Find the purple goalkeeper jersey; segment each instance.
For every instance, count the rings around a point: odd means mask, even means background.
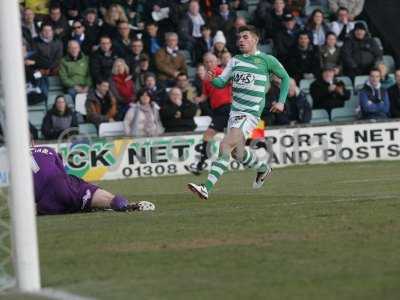
[[[38,214],[48,214],[71,213],[90,209],[92,197],[98,187],[84,181],[77,177],[69,175],[66,172],[61,158],[53,148],[39,146],[31,148],[32,158],[32,167],[34,183],[35,199]]]

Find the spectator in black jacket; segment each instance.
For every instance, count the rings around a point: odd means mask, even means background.
[[[208,25],[203,25],[201,28],[201,32],[202,36],[198,41],[197,39],[196,44],[194,50],[195,53],[194,58],[194,62],[195,64],[201,62],[204,54],[208,52],[212,51],[213,43],[213,39],[211,36],[211,29]]]
[[[164,126],[166,132],[176,132],[193,131],[196,126],[193,118],[195,115],[197,110],[197,106],[189,101],[184,101],[182,97],[182,93],[180,89],[174,86],[169,92],[168,100],[164,107],[160,111],[162,122]]]
[[[85,55],[89,55],[91,54],[93,45],[88,37],[85,32],[85,28],[83,24],[80,20],[75,20],[72,25],[72,29],[70,37],[70,39],[74,40],[78,42],[82,51]],[[68,44],[68,42],[67,41],[64,48],[66,48]]]
[[[130,29],[128,21],[119,21],[117,25],[117,28],[118,32],[115,38],[112,42],[114,50],[119,55],[117,56],[124,58],[125,60],[130,53],[132,43],[136,38],[134,32]]]
[[[358,75],[368,74],[371,68],[373,68],[376,64],[382,57],[382,52],[378,45],[374,39],[368,35],[367,29],[363,23],[357,23],[353,32],[350,37],[346,38],[346,39],[342,48],[342,56],[344,67],[344,73],[352,78]]]
[[[230,10],[228,0],[217,0],[216,2],[218,6],[218,10],[210,19],[208,24],[209,24],[213,31],[214,32],[219,31],[217,30],[222,30],[225,34],[229,32],[229,31],[233,25],[234,21],[236,18],[236,12]]]
[[[143,41],[139,39],[133,39],[131,43],[129,48],[129,52],[127,54],[126,59],[125,59],[129,67],[131,74],[134,75],[139,69],[140,58],[143,53],[144,46],[143,45]]]
[[[110,78],[111,74],[112,67],[116,58],[118,57],[112,48],[112,43],[110,38],[106,36],[100,37],[100,45],[99,49],[92,53],[90,57],[90,70],[92,78],[95,82],[99,81],[102,78]]]
[[[343,82],[335,80],[335,71],[334,66],[329,66],[328,64],[322,72],[322,76],[312,83],[310,87],[310,93],[313,99],[313,109],[323,109],[327,110],[328,114],[331,115],[331,110],[334,108],[343,107],[345,101],[349,100],[350,96],[350,91],[346,90],[345,85]]]
[[[269,39],[274,39],[277,32],[283,29],[284,29],[283,20],[284,15],[285,15],[290,12],[286,9],[285,1],[283,0],[274,0],[273,3],[272,9],[266,14],[265,25],[265,32],[262,34],[266,42]]]
[[[310,79],[314,78],[319,75],[320,69],[319,51],[318,47],[312,45],[308,33],[304,31],[301,31],[298,36],[297,43],[294,48],[292,48],[288,55],[289,55],[288,59],[287,68],[290,75],[298,82],[303,78]]]
[[[38,24],[35,20],[35,15],[33,11],[31,9],[27,8],[25,10],[24,8],[22,23],[22,28],[27,30],[30,39],[36,38],[39,34],[39,28]],[[29,42],[31,45],[31,40]]]
[[[298,35],[301,29],[297,22],[295,18],[292,13],[288,13],[283,16],[283,20],[284,28],[279,31],[276,35],[274,41],[274,49],[276,52],[278,58],[282,63],[282,64],[286,66],[288,61],[288,56],[291,49],[295,46],[297,41]]]
[[[98,40],[100,35],[101,27],[99,24],[97,17],[97,13],[95,9],[88,9],[85,13],[85,17],[83,23],[83,24],[85,28],[85,36],[88,40],[88,44],[92,45],[91,51],[93,51],[94,50],[94,46],[98,44]]]
[[[72,127],[77,127],[78,123],[76,115],[67,105],[63,95],[58,95],[52,108],[52,109],[47,112],[43,120],[41,129],[42,133],[46,139],[57,139],[61,133],[68,129]]]
[[[144,88],[149,94],[154,102],[156,102],[160,107],[164,106],[168,96],[165,89],[156,79],[156,75],[153,73],[148,72],[144,77]]]
[[[391,117],[394,118],[400,118],[400,70],[396,70],[395,75],[395,79],[396,83],[391,87],[388,90],[389,97],[390,101],[390,107]]]
[[[62,12],[60,6],[54,6],[50,8],[49,15],[47,19],[45,19],[45,23],[49,24],[53,27],[54,33],[54,37],[63,40],[69,35],[69,26],[67,20],[62,14]]]
[[[245,26],[247,25],[247,21],[244,17],[238,16],[235,20],[233,26],[229,31],[226,36],[227,42],[226,46],[230,52],[234,55],[239,54],[240,52],[237,43],[237,38],[239,31],[238,31],[240,27]]]

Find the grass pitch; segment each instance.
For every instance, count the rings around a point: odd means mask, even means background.
[[[186,190],[186,183],[201,179],[191,176],[135,179],[99,183],[102,187],[124,195],[133,200],[148,200],[154,202],[157,210],[152,213],[92,213],[38,218],[42,279],[45,286],[99,299],[350,299],[400,299],[400,162],[375,162],[293,167],[274,170],[274,174],[263,189],[254,192],[251,187],[254,174],[250,171],[230,172],[223,176],[208,201],[200,201]]]

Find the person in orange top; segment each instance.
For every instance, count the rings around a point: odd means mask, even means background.
[[[207,148],[208,150],[208,142],[211,141],[218,132],[224,132],[228,122],[232,98],[232,87],[230,83],[221,89],[214,87],[209,79],[204,79],[202,89],[202,94],[196,98],[196,102],[202,102],[208,100],[210,104],[212,112],[212,121],[208,128],[204,133],[200,159],[195,165],[186,166],[186,170],[196,175],[200,175],[200,174],[204,167],[204,163],[208,157]],[[213,53],[206,53],[203,57],[203,61],[207,71],[213,71],[217,76],[222,73],[223,69],[218,66],[218,59]]]

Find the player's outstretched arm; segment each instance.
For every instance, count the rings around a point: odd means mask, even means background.
[[[213,86],[217,88],[224,88],[230,80],[232,75],[232,71],[234,62],[234,58],[231,58],[227,65],[223,71],[221,75],[217,76],[212,72],[208,72],[208,75],[210,79]]]

